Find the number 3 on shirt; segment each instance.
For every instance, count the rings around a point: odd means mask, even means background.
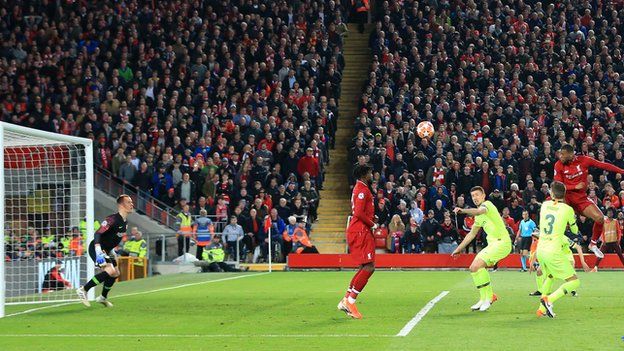
[[[544,229],[545,234],[549,234],[548,235],[552,234],[553,228],[553,224],[555,219],[554,215],[550,214],[545,217],[545,218],[547,222],[547,228]]]

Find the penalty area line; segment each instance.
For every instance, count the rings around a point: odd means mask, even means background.
[[[249,277],[259,276],[269,274],[269,272],[262,273],[255,273],[251,274],[241,275],[218,279],[184,284],[168,287],[151,290],[132,293],[117,295],[119,296],[113,296],[109,299],[115,299],[132,296],[139,295],[154,293],[198,285],[207,284],[238,279]],[[10,314],[6,314],[4,318],[11,317],[26,314],[42,310],[60,307],[81,302],[78,300],[69,302],[34,308]]]
[[[376,335],[366,334],[0,334],[0,338],[7,337],[15,337],[58,338],[96,338],[101,337],[112,338],[204,338],[208,337],[231,338],[318,338],[360,338],[381,337],[385,338],[395,337],[395,335],[381,334]]]
[[[447,295],[450,291],[442,291],[441,293],[427,303],[401,330],[396,336],[401,337],[407,336],[412,330],[424,317],[435,305],[438,302]]]

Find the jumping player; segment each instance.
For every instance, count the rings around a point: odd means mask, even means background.
[[[605,257],[596,244],[603,231],[604,221],[604,215],[598,207],[587,195],[587,177],[589,168],[593,167],[617,173],[624,174],[624,170],[608,163],[601,162],[590,157],[582,155],[575,155],[573,146],[569,144],[565,144],[561,147],[559,158],[554,167],[554,180],[561,182],[565,185],[566,192],[565,203],[572,207],[577,215],[581,215],[590,218],[594,221],[593,231],[589,249],[599,258]]]
[[[486,267],[492,266],[502,259],[509,255],[511,251],[511,240],[503,220],[499,212],[493,203],[485,200],[485,192],[482,187],[476,186],[471,189],[471,196],[473,201],[477,208],[473,209],[464,209],[457,207],[453,210],[456,214],[461,213],[471,216],[475,216],[475,221],[471,230],[451,255],[455,257],[474,239],[482,227],[487,235],[488,245],[477,254],[469,268],[475,285],[479,291],[480,295],[480,300],[470,308],[474,311],[485,311],[489,309],[492,303],[496,301],[497,297],[493,292],[489,274]]]
[[[91,258],[102,271],[92,277],[86,285],[77,289],[76,293],[83,304],[88,307],[90,306],[87,296],[87,291],[103,282],[102,294],[96,298],[96,302],[103,304],[106,308],[114,305],[107,300],[107,296],[120,273],[117,267],[116,256],[114,249],[120,242],[127,228],[127,217],[133,210],[133,202],[130,196],[123,194],[117,198],[118,213],[109,216],[101,223],[101,227],[94,233],[94,238],[89,245],[88,251]]]
[[[370,187],[372,180],[372,168],[368,165],[357,165],[354,171],[354,175],[357,181],[354,187],[351,200],[352,208],[352,215],[347,230],[347,241],[352,259],[359,265],[359,269],[352,279],[345,295],[338,305],[338,309],[345,312],[349,316],[356,319],[361,319],[362,317],[355,304],[357,298],[364,288],[375,269],[374,263],[375,259],[375,244],[373,232],[376,227],[374,220],[374,206],[373,197]]]

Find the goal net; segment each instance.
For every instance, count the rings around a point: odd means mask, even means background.
[[[0,227],[4,229],[0,247],[0,317],[4,316],[4,306],[14,304],[32,304],[76,300],[75,289],[93,273],[93,263],[88,257],[87,246],[93,235],[93,157],[91,140],[40,131],[0,122],[0,212]]]

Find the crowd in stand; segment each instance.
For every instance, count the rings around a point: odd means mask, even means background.
[[[360,104],[361,111],[355,122],[356,136],[352,141],[349,155],[352,164],[370,162],[374,168],[376,214],[383,225],[389,229],[388,248],[396,252],[396,246],[407,252],[450,252],[471,226],[470,219],[449,214],[454,206],[471,206],[470,187],[482,186],[507,222],[511,236],[515,238],[524,209],[535,221],[542,201],[547,198],[559,147],[566,142],[572,144],[577,152],[624,167],[622,152],[624,140],[624,65],[622,43],[624,9],[621,2],[567,0],[558,2],[520,1],[438,1],[390,0],[377,9],[376,26],[370,38],[373,59]],[[624,181],[621,176],[592,169],[588,194],[601,209],[613,208],[613,217],[624,223]],[[415,130],[418,123],[427,120],[434,124],[437,133],[430,140],[419,138]],[[581,243],[587,246],[592,227],[588,219],[580,217]],[[483,237],[472,248],[483,245]]]
[[[143,1],[93,2],[40,0],[25,5],[18,1],[4,1],[0,11],[0,118],[4,121],[53,132],[90,138],[95,142],[95,163],[123,181],[181,211],[188,203],[190,212],[198,215],[201,209],[223,221],[234,215],[250,238],[248,250],[264,243],[267,237],[261,221],[274,209],[284,222],[293,215],[308,226],[315,219],[325,167],[329,161],[329,148],[333,148],[344,59],[341,52],[346,12],[340,2],[315,0],[297,1],[234,0],[155,2]],[[275,240],[282,241],[282,233],[274,230]]]

